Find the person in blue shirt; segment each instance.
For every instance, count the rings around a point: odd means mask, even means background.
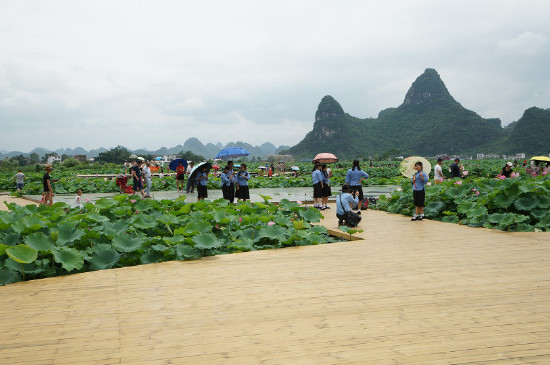
[[[415,163],[415,168],[416,172],[411,180],[411,184],[413,185],[413,199],[416,210],[416,212],[411,220],[413,221],[420,220],[424,219],[425,193],[425,186],[429,179],[428,175],[423,171],[423,163],[419,161]]]
[[[323,185],[322,190],[322,210],[329,209],[330,209],[327,204],[328,204],[328,199],[332,194],[330,184],[330,176],[332,175],[331,171],[329,174],[326,164],[321,165],[322,181]]]
[[[314,167],[312,173],[313,193],[314,207],[318,209],[322,209],[322,199],[323,195],[322,194],[323,184],[322,179],[321,164],[317,162]]]
[[[346,173],[345,183],[349,185],[350,189],[359,193],[358,197],[359,201],[363,201],[363,197],[362,182],[363,179],[368,179],[369,175],[363,171],[362,171],[358,160],[354,160],[353,163],[352,168],[348,170],[347,175]]]
[[[228,175],[230,183],[228,190],[227,188],[228,200],[232,203],[234,202],[235,194],[235,177],[236,173],[234,170],[234,164],[232,160],[228,161],[227,165],[229,168]]]
[[[358,195],[358,191],[352,191],[348,184],[344,184],[342,187],[342,193],[337,196],[336,201],[336,215],[339,220],[338,225],[341,226],[344,224],[349,225],[348,219],[348,215],[352,210],[353,205],[359,203]]]
[[[198,196],[197,200],[201,200],[206,198],[208,197],[207,192],[208,170],[207,172],[206,166],[201,166],[200,171],[197,173],[195,181],[196,180]]]
[[[220,176],[222,183],[222,191],[223,199],[224,199],[231,201],[229,192],[230,186],[230,181],[229,166],[225,166]]]
[[[236,191],[236,195],[237,199],[245,201],[250,198],[249,192],[248,181],[250,178],[250,174],[248,173],[246,164],[242,163],[236,177],[237,183]]]

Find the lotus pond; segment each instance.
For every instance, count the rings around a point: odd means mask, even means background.
[[[0,211],[0,285],[26,280],[97,270],[174,260],[190,260],[202,257],[229,253],[335,242],[340,239],[329,236],[325,227],[311,224],[320,221],[322,216],[316,209],[303,207],[296,203],[283,198],[277,206],[269,201],[269,197],[264,197],[264,202],[229,204],[226,200],[206,201],[187,203],[184,196],[174,200],[142,200],[135,196],[119,195],[112,198],[102,198],[94,203],[86,203],[83,209],[70,209],[66,203],[58,202],[51,207],[30,205],[23,207],[13,204],[8,205],[9,211]]]

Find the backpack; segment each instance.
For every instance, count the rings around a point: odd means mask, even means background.
[[[360,210],[367,210],[369,205],[369,198],[365,198],[361,201],[360,206]]]

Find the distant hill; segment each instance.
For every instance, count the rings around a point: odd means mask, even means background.
[[[508,128],[502,128],[500,119],[494,118],[486,119],[465,108],[451,96],[436,70],[427,68],[412,84],[400,106],[386,109],[380,112],[377,118],[360,119],[347,114],[336,100],[328,95],[322,99],[317,110],[313,128],[300,143],[289,149],[288,153],[304,158],[310,158],[319,152],[333,152],[341,158],[353,158],[385,153],[390,150],[406,155],[417,154],[431,156],[444,153],[451,154],[490,152],[505,153],[534,151],[547,153],[550,149],[544,138],[546,134],[536,135],[533,130],[547,130],[550,126],[547,114],[549,110],[530,108],[521,119]],[[527,139],[517,137],[518,130],[538,142],[530,144]],[[527,128],[530,132],[524,132]]]
[[[249,157],[265,157],[268,155],[277,153],[281,150],[291,148],[287,146],[276,147],[268,141],[260,146],[253,146],[247,143],[241,142],[234,142],[223,145],[219,142],[215,144],[211,143],[204,144],[196,138],[189,138],[184,144],[169,148],[163,147],[157,150],[150,150],[143,148],[129,151],[138,155],[147,155],[149,154],[159,156],[176,154],[180,152],[190,151],[197,155],[203,156],[207,158],[214,158],[219,151],[225,147],[238,146],[245,148],[250,152]],[[97,157],[100,153],[109,150],[105,148],[100,148],[87,151],[81,147],[77,147],[73,149],[69,148],[60,148],[54,151],[44,148],[38,147],[29,152],[13,151],[6,151],[0,152],[0,159],[21,155],[28,156],[32,153],[36,153],[41,157],[49,153],[55,152],[60,156],[64,154],[71,156],[74,155],[85,155],[88,157]]]

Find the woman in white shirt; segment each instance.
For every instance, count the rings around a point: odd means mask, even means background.
[[[438,158],[437,163],[434,168],[434,178],[435,184],[438,184],[443,182],[444,181],[444,177],[442,173],[442,169],[441,165],[443,160],[440,158]]]
[[[145,193],[145,198],[151,198],[150,191],[151,191],[152,183],[150,164],[148,161],[143,168],[142,171],[146,184]]]

